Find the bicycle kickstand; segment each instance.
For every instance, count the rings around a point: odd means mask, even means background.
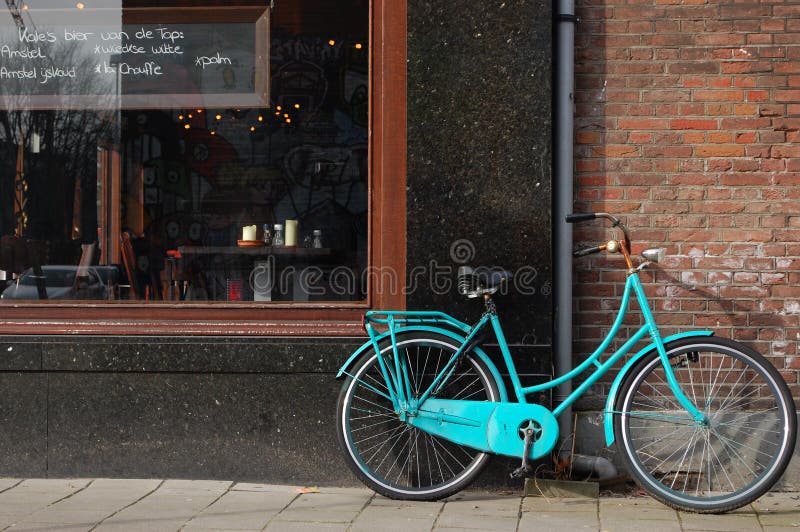
[[[528,458],[533,444],[534,436],[534,428],[528,427],[525,431],[523,455],[522,456],[522,463],[520,467],[514,470],[510,474],[511,478],[523,478],[531,469],[530,463]]]

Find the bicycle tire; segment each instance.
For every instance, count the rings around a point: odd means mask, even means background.
[[[767,492],[780,478],[793,454],[797,425],[794,403],[787,385],[778,372],[763,356],[738,342],[721,338],[690,338],[669,343],[665,348],[677,379],[686,395],[708,418],[707,425],[694,422],[672,396],[657,351],[645,356],[632,370],[622,386],[615,405],[615,433],[626,467],[635,481],[655,498],[673,508],[700,513],[724,513],[748,504]]]
[[[439,500],[462,490],[476,478],[486,465],[490,455],[427,433],[404,422],[394,412],[390,401],[369,387],[387,391],[374,349],[358,359],[342,387],[337,404],[337,434],[346,463],[361,481],[376,492],[393,499],[416,500]],[[456,341],[442,334],[409,332],[397,335],[398,353],[406,357],[410,372],[409,378],[416,394],[425,390],[441,367],[459,347]],[[485,363],[473,353],[467,353],[456,370],[435,395],[441,398],[500,401],[498,387]],[[390,342],[380,345],[381,356],[391,360],[393,350]]]

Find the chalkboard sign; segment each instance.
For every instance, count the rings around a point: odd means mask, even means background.
[[[162,9],[110,10],[27,10],[0,19],[0,108],[7,109],[257,107],[268,106],[269,38],[269,9],[229,8],[212,9],[169,8],[169,13]]]

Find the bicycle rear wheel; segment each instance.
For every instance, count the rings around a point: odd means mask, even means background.
[[[788,388],[776,369],[758,353],[734,341],[718,338],[692,338],[670,343],[665,347],[677,379],[686,395],[707,418],[707,423],[696,423],[677,402],[668,385],[660,357],[655,352],[645,357],[632,370],[622,387],[616,403],[615,430],[628,470],[639,485],[660,501],[674,508],[703,513],[722,513],[748,504],[768,491],[784,472],[793,452],[796,435],[796,417],[794,404]]]
[[[357,361],[350,376],[343,385],[337,405],[337,431],[346,462],[359,479],[375,491],[390,498],[413,500],[437,500],[456,493],[468,485],[484,468],[489,458],[488,454],[427,433],[404,422],[394,412],[376,354],[373,350]],[[417,397],[426,390],[434,378],[458,348],[458,343],[448,337],[431,333],[406,333],[397,336],[398,352],[407,364],[412,391]],[[499,389],[486,365],[475,354],[467,353],[454,372],[435,395],[439,398],[484,401],[499,401]],[[381,355],[387,364],[393,364],[393,351],[390,343],[381,346]]]

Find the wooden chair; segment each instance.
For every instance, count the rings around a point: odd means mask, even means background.
[[[140,297],[140,290],[136,268],[136,262],[129,232],[122,232],[120,235],[120,252],[124,269],[129,282],[129,298],[137,301]]]

